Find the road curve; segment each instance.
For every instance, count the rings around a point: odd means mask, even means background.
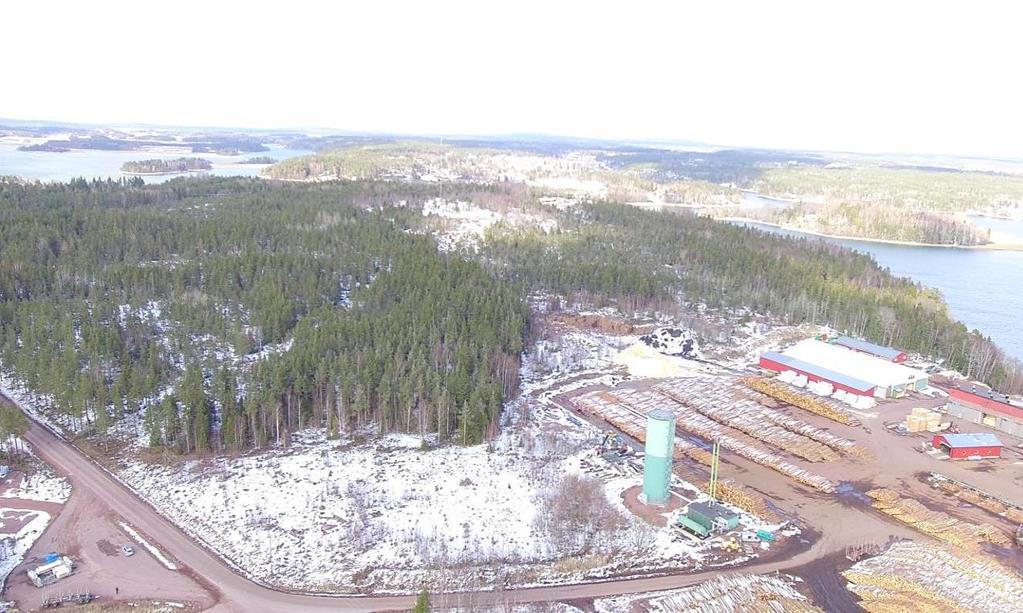
[[[414,603],[414,596],[368,596],[364,597],[313,595],[279,591],[262,586],[240,575],[217,555],[194,540],[125,485],[72,445],[32,419],[26,438],[38,456],[71,482],[73,488],[89,490],[111,510],[142,531],[157,547],[170,554],[189,572],[218,595],[217,611],[286,611],[298,613],[325,611],[389,611],[410,609]],[[771,572],[795,567],[819,557],[821,553],[816,546],[792,558],[726,570],[645,578],[485,592],[432,596],[433,604],[439,606],[471,603],[477,605],[540,602],[610,596],[691,586],[721,575],[757,572]]]

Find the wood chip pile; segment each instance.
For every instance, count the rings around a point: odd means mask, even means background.
[[[977,551],[982,543],[990,543],[1004,547],[1011,545],[1011,539],[1002,531],[988,523],[975,524],[954,518],[944,512],[931,510],[915,499],[901,496],[898,492],[888,489],[880,488],[869,491],[865,494],[873,500],[873,507],[922,532],[943,541],[965,549]]]
[[[912,542],[894,543],[883,555],[862,560],[842,574],[850,582],[849,589],[861,597],[860,606],[872,613],[889,613],[908,611],[999,613],[1023,610],[1023,581],[1019,576],[991,560],[942,546]]]
[[[825,432],[792,418],[778,419],[779,412],[766,408],[754,400],[735,395],[728,388],[729,378],[718,377],[714,378],[690,378],[676,379],[657,385],[653,389],[680,403],[693,407],[702,414],[720,423],[730,426],[764,442],[811,462],[836,461],[839,457],[834,449],[798,431],[800,425],[806,426],[807,430]],[[786,421],[791,422],[791,427],[786,427]]]
[[[824,417],[845,425],[859,425],[858,421],[842,408],[838,403],[792,387],[778,382],[760,377],[746,377],[742,379],[743,383],[752,389],[785,403]]]
[[[676,414],[676,422],[679,427],[708,441],[717,440],[722,447],[754,462],[771,468],[803,484],[828,493],[833,493],[835,489],[834,482],[799,467],[739,435],[734,434],[732,429],[702,415],[693,408],[680,404],[655,391],[649,390],[619,389],[614,391],[613,396],[617,398],[624,404],[643,415],[654,409],[664,409]]]

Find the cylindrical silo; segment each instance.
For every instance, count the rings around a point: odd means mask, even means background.
[[[675,415],[667,410],[655,409],[646,414],[648,419],[646,433],[644,468],[644,484],[643,491],[647,504],[664,504],[668,502],[670,478],[672,467],[675,430]]]

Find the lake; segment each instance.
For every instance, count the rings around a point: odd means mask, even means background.
[[[1023,251],[974,250],[939,247],[919,247],[820,237],[796,231],[759,224],[742,222],[747,226],[782,235],[822,240],[846,246],[872,256],[881,266],[889,269],[893,274],[913,279],[921,284],[939,290],[956,318],[994,340],[1008,354],[1023,361],[1023,324],[1015,318],[1023,316]],[[977,217],[973,221],[1003,235],[1023,237],[1023,220],[1000,220]]]
[[[183,157],[200,157],[208,160],[215,166],[211,170],[199,173],[190,173],[142,176],[147,183],[160,183],[176,177],[189,175],[242,176],[258,176],[264,165],[243,165],[238,162],[257,156],[268,156],[279,160],[313,153],[309,151],[270,147],[270,151],[249,153],[233,156],[203,153],[199,154],[175,152],[76,150],[61,153],[51,152],[19,151],[15,144],[0,143],[0,176],[15,176],[43,181],[67,181],[77,177],[94,178],[119,178],[131,175],[122,175],[120,171],[122,164],[128,161],[148,159],[175,159]]]

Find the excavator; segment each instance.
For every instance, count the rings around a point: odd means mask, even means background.
[[[603,437],[599,445],[595,450],[596,455],[601,456],[616,455],[614,456],[623,457],[629,455],[631,450],[621,435],[613,430],[608,430]]]

